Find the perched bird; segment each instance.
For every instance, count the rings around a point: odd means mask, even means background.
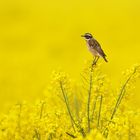
[[[105,54],[97,40],[93,38],[92,34],[88,33],[83,34],[85,35],[81,35],[81,37],[84,37],[87,43],[88,48],[89,50],[95,58],[94,60],[95,64],[98,60],[100,56],[101,57],[107,62],[108,62],[106,58],[106,54]]]

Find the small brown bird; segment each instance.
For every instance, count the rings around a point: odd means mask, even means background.
[[[106,54],[105,54],[97,40],[93,38],[92,34],[88,33],[86,33],[83,35],[81,36],[84,37],[87,43],[88,48],[89,50],[93,55],[94,56],[95,56],[94,62],[96,63],[98,61],[99,57],[101,57],[107,62],[108,62],[106,58]]]

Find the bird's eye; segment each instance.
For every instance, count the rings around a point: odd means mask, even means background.
[[[88,35],[84,36],[88,39],[92,37]]]

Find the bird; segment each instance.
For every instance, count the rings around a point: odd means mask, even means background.
[[[97,40],[93,37],[91,33],[86,33],[83,35],[80,36],[83,37],[84,37],[86,41],[88,49],[92,54],[94,57],[95,57],[93,62],[96,64],[96,63],[101,56],[105,61],[106,62],[108,62],[107,58],[106,60],[106,55],[102,49],[101,46]]]

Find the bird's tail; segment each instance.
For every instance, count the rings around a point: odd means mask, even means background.
[[[104,58],[105,62],[107,62],[109,61],[105,58],[107,57],[103,57],[103,60]]]

